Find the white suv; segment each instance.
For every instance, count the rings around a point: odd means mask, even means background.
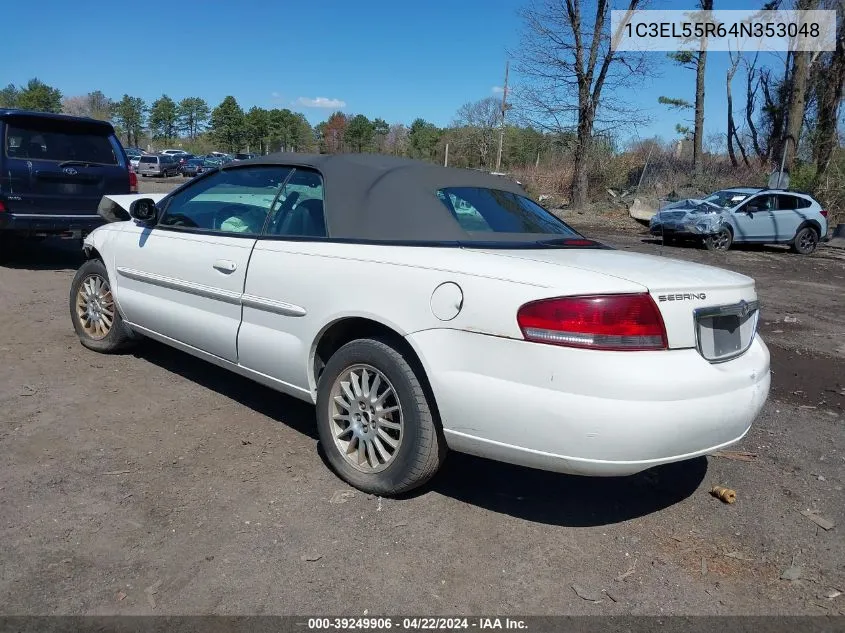
[[[709,250],[727,251],[733,243],[774,243],[789,244],[793,252],[806,255],[814,252],[819,243],[827,241],[828,213],[811,195],[799,191],[776,189],[734,188],[715,192],[703,200],[687,199],[665,206],[650,220],[650,232],[670,242],[687,238],[701,238]]]

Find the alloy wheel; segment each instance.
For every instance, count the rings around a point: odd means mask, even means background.
[[[333,383],[329,405],[329,417],[332,435],[336,446],[349,464],[363,473],[376,473],[384,470],[393,462],[401,446],[404,431],[402,409],[395,388],[385,374],[373,366],[365,364],[356,364],[345,369]]]
[[[729,245],[730,240],[730,236],[729,232],[725,228],[718,233],[712,236],[711,239],[712,240],[714,249],[721,251],[726,250]]]
[[[92,339],[101,340],[108,335],[114,322],[115,310],[114,302],[108,281],[98,274],[93,274],[86,277],[79,286],[76,299],[76,314],[85,333]]]
[[[816,235],[814,231],[810,230],[804,230],[799,239],[799,247],[802,252],[810,252],[815,248],[816,244]]]

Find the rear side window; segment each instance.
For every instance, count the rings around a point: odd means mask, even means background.
[[[8,157],[21,159],[63,162],[70,160],[103,165],[119,165],[118,151],[110,135],[84,125],[77,126],[61,121],[16,120],[8,123],[6,130],[5,152]]]
[[[780,210],[793,210],[797,208],[797,204],[799,200],[797,197],[788,195],[777,195],[777,208]]]
[[[327,229],[324,212],[324,192],[322,176],[314,170],[296,167],[280,193],[275,207],[272,212],[265,230],[265,235],[285,237],[327,237]]]
[[[463,229],[469,232],[518,233],[535,234],[560,234],[578,237],[578,233],[545,209],[527,198],[510,192],[494,189],[470,187],[438,189],[437,196],[450,211]]]
[[[797,200],[796,208],[799,209],[810,208],[808,207],[812,206],[812,202],[809,200],[805,198],[799,198],[801,197],[795,199]]]

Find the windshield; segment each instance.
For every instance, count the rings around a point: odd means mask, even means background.
[[[441,188],[437,193],[438,197],[450,211],[463,229],[468,232],[486,232],[519,234],[550,234],[580,237],[578,233],[545,209],[526,197],[502,190],[474,187]]]
[[[747,198],[751,194],[728,190],[715,192],[704,199],[705,201],[716,205],[722,208],[733,208]]]

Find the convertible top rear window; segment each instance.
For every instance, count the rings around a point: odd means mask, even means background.
[[[511,192],[496,189],[477,187],[451,187],[437,190],[437,196],[453,215],[463,229],[471,233],[485,232],[519,234],[551,234],[577,237],[580,235],[555,216],[528,198]]]

